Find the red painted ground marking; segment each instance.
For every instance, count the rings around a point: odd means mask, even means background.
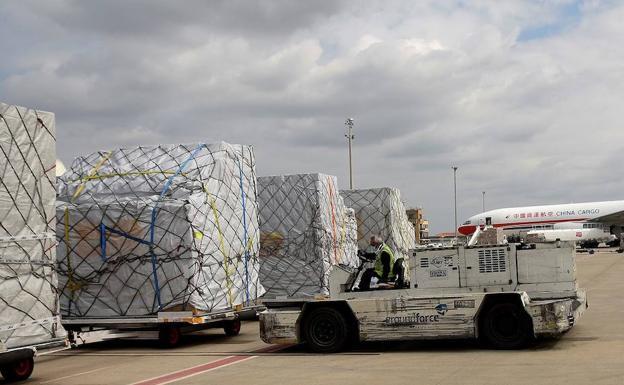
[[[145,380],[133,383],[132,385],[162,385],[167,384],[191,377],[214,370],[252,359],[258,357],[257,355],[232,355],[219,360],[189,368],[173,372]],[[252,351],[248,353],[266,353],[275,352],[286,348],[292,345],[283,345],[279,346],[272,346]]]

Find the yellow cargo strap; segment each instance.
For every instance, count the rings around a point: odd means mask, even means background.
[[[230,274],[230,266],[229,255],[226,254],[224,238],[219,219],[218,211],[216,205],[216,201],[206,190],[206,194],[209,196],[211,208],[215,219],[215,223],[217,227],[217,231],[219,243],[219,247],[221,251],[224,256],[224,268],[226,276],[226,283],[228,295],[229,303],[231,307],[233,304],[232,291],[232,287],[233,283]]]
[[[254,243],[254,240],[250,237],[248,240],[247,244],[246,251],[251,251]]]
[[[87,176],[87,178],[89,177],[97,174],[97,172],[102,166],[110,157],[112,155],[112,151],[111,151],[107,153],[106,153],[94,167],[89,172]],[[85,188],[85,184],[86,180],[80,184],[80,185],[72,197],[72,202],[75,201]]]
[[[97,174],[89,175],[78,179],[72,180],[72,182],[81,181],[86,182],[92,180],[98,179],[102,179],[116,177],[134,176],[147,175],[152,175],[156,174],[161,175],[173,175],[177,172],[172,171],[148,170],[142,171],[134,171],[122,173]],[[186,176],[186,173],[181,173],[178,175]]]
[[[71,293],[71,301],[75,300],[74,299],[74,293],[83,286],[74,280],[72,263],[71,256],[71,249],[69,237],[70,237],[69,213],[69,209],[65,208],[64,215],[64,238],[66,246],[67,257],[68,269],[68,287]]]

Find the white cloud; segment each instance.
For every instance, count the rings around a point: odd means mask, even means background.
[[[467,217],[481,209],[481,191],[487,191],[487,207],[621,198],[622,182],[614,180],[621,150],[620,110],[624,95],[623,6],[593,2],[465,2],[461,1],[297,2],[286,1],[253,3],[232,1],[199,2],[180,7],[169,2],[127,3],[121,2],[92,3],[57,0],[43,4],[27,1],[3,3],[0,7],[0,34],[11,37],[0,42],[0,100],[57,112],[59,157],[67,163],[77,154],[115,146],[153,143],[226,140],[254,144],[260,174],[322,171],[338,175],[344,187],[347,180],[343,119],[355,117],[355,186],[396,185],[409,205],[423,205],[435,231],[452,229],[452,164],[459,165],[460,217]]]

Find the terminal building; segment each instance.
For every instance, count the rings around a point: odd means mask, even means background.
[[[423,217],[423,208],[411,208],[406,210],[407,216],[409,221],[414,225],[416,241],[417,244],[421,244],[423,240],[429,238],[429,221]]]

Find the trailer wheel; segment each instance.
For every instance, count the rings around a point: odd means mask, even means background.
[[[180,344],[182,336],[180,328],[172,326],[162,327],[159,331],[159,340],[161,347],[166,348],[172,348],[176,347]]]
[[[229,336],[236,336],[240,333],[241,327],[241,321],[239,320],[232,320],[234,321],[229,321],[225,323],[224,330],[226,335]]]
[[[28,358],[25,358],[4,366],[0,367],[0,372],[5,379],[9,382],[22,381],[28,379],[31,375],[33,371],[34,367],[34,361],[32,357]]]
[[[346,346],[349,339],[349,329],[347,321],[341,312],[333,308],[327,307],[322,307],[312,310],[306,318],[304,325],[304,334],[305,340],[312,351],[319,353],[332,353],[342,351]]]
[[[531,322],[528,316],[520,306],[510,303],[497,303],[487,310],[482,321],[481,326],[482,335],[487,343],[491,346],[497,349],[518,349],[524,347],[528,344],[532,337],[531,328]]]

